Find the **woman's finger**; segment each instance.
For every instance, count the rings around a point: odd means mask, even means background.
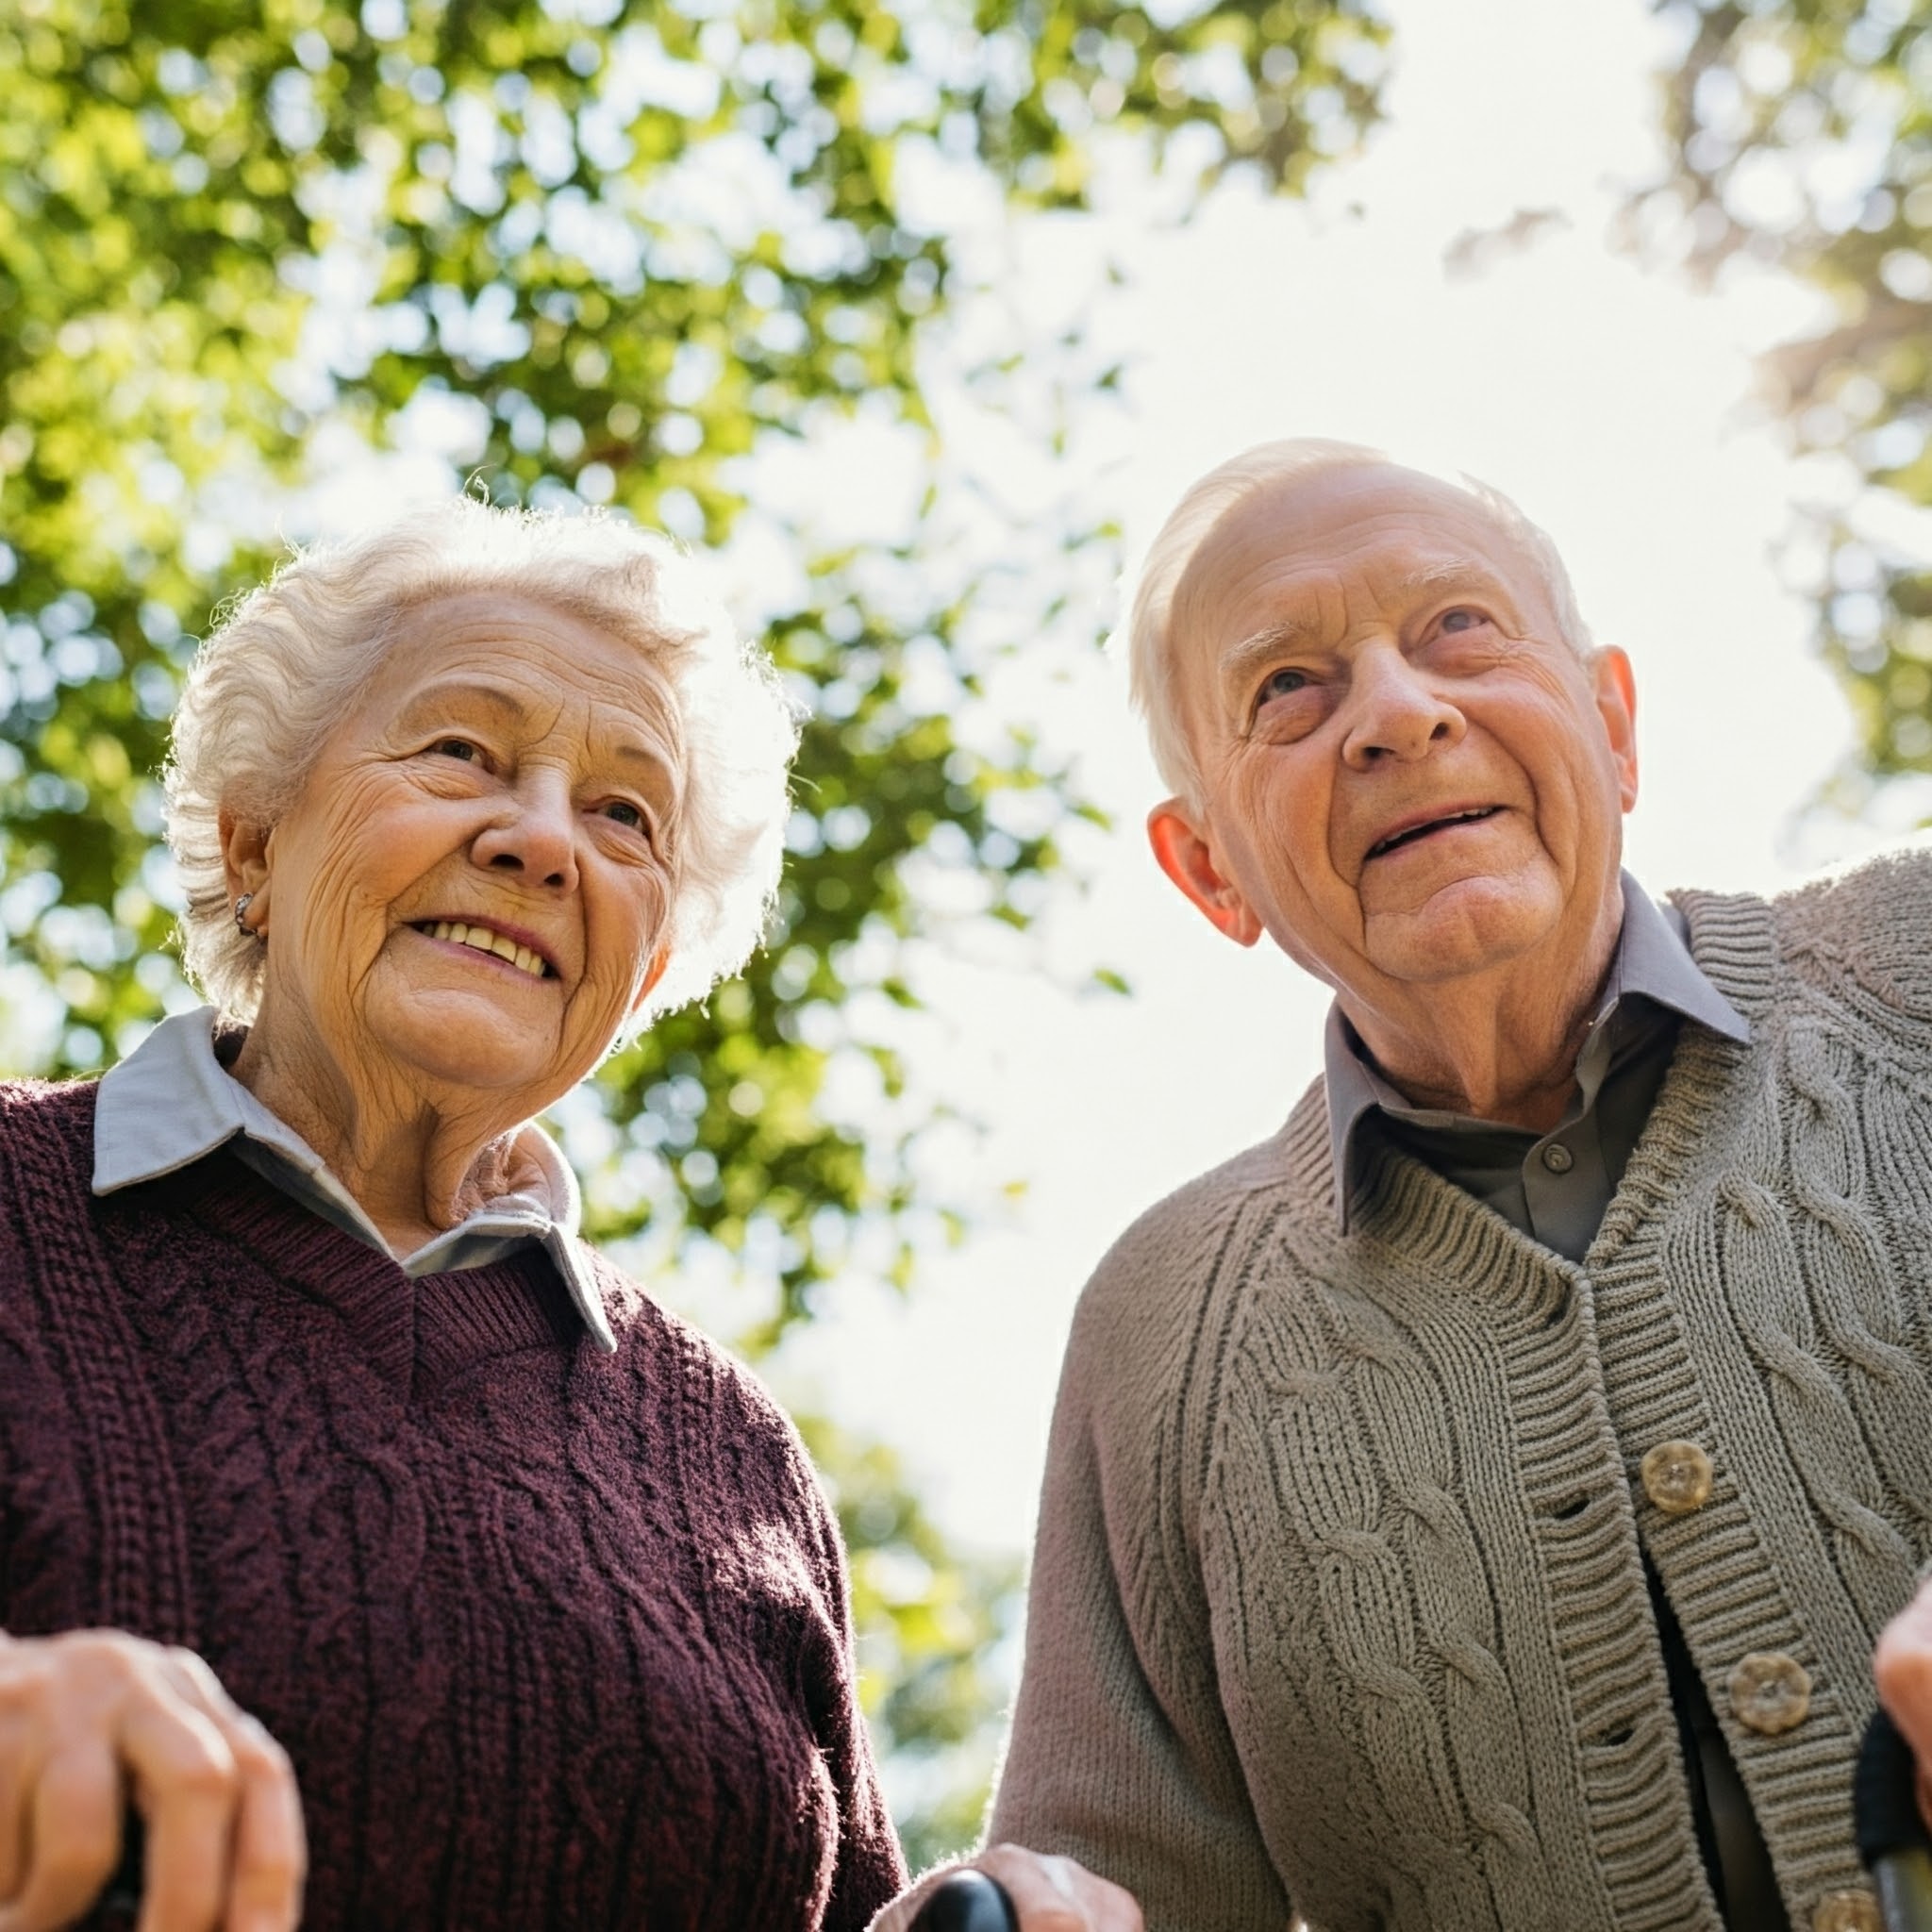
[[[0,1907],[12,1901],[25,1881],[30,1823],[27,1809],[42,1754],[43,1740],[38,1736],[19,1686],[0,1671]]]
[[[290,1932],[299,1922],[307,1858],[305,1832],[295,1775],[287,1755],[258,1721],[239,1713],[227,1736],[242,1775],[242,1792],[233,1842],[228,1907],[223,1932]]]
[[[119,1861],[124,1789],[111,1748],[98,1736],[78,1738],[58,1747],[42,1767],[31,1796],[24,1881],[11,1903],[0,1909],[0,1932],[51,1932],[81,1916],[95,1900]]]
[[[132,1780],[134,1799],[146,1823],[145,1868],[138,1932],[212,1932],[222,1922],[227,1900],[231,1854],[241,1793],[241,1779],[235,1757],[219,1724],[206,1710],[179,1696],[155,1697],[138,1701],[125,1714],[117,1740]]]

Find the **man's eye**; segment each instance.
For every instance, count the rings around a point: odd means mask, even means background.
[[[1265,704],[1274,698],[1290,695],[1306,688],[1308,682],[1307,675],[1300,670],[1285,667],[1271,674],[1262,686],[1259,695],[1259,702]]]

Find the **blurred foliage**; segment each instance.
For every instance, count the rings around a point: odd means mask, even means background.
[[[1666,120],[1674,174],[1637,212],[1646,228],[1705,277],[1722,275],[1734,260],[1775,263],[1807,279],[1824,297],[1817,327],[1765,358],[1769,396],[1800,449],[1841,461],[1820,467],[1819,528],[1792,549],[1797,577],[1817,601],[1819,643],[1850,692],[1860,730],[1859,774],[1866,781],[1932,774],[1932,525],[1920,521],[1932,503],[1932,4],[1924,0],[1775,0],[1695,6],[1671,0],[1657,8],[1680,38],[1681,53],[1667,74]]]
[[[430,451],[506,502],[605,503],[700,543],[727,538],[767,450],[862,407],[924,426],[919,346],[959,292],[945,209],[974,183],[1022,208],[1078,209],[1108,142],[1138,143],[1200,186],[1239,166],[1290,190],[1372,119],[1385,31],[1368,0],[1251,0],[1205,11],[1059,0],[694,0],[645,8],[606,0],[8,0],[0,24],[0,1071],[90,1072],[187,995],[174,957],[155,776],[179,677],[213,608],[261,575],[329,473],[369,450]],[[641,1238],[676,1266],[710,1257],[777,1287],[770,1310],[741,1336],[755,1356],[812,1312],[864,1243],[902,1281],[946,1205],[922,1200],[910,1156],[933,1110],[911,1102],[888,1018],[913,1001],[902,955],[922,928],[921,877],[964,878],[982,914],[1024,925],[1078,796],[1022,737],[973,742],[958,726],[986,666],[968,641],[991,566],[915,542],[894,552],[813,558],[803,596],[763,614],[777,662],[808,712],[779,927],[744,977],[653,1029],[563,1115],[598,1239]],[[887,1747],[916,1755],[974,1732],[991,1696],[979,1654],[1014,1607],[1011,1569],[950,1556],[885,1454],[810,1424],[850,1537],[875,1722]],[[951,1793],[905,1822],[920,1852],[972,1834],[972,1794]],[[872,1083],[863,1129],[824,1103],[839,1070]],[[1067,557],[1095,538],[1075,523],[1058,536]],[[1043,622],[1059,586],[1033,589]]]

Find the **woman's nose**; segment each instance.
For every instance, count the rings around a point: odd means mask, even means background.
[[[1344,761],[1361,770],[1388,758],[1409,763],[1459,741],[1467,726],[1460,711],[1435,689],[1393,641],[1367,646],[1358,654],[1352,668],[1349,692],[1344,702],[1348,714],[1343,751]]]
[[[566,783],[533,774],[507,796],[502,812],[476,837],[472,858],[479,865],[518,874],[525,882],[566,891],[576,885],[576,812]]]

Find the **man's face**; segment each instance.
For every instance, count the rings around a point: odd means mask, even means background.
[[[1636,770],[1628,663],[1614,650],[1583,660],[1559,635],[1556,613],[1534,563],[1467,492],[1390,464],[1330,471],[1258,491],[1229,514],[1195,554],[1176,593],[1171,633],[1176,696],[1203,780],[1200,800],[1158,807],[1149,827],[1164,869],[1223,930],[1249,944],[1263,930],[1314,974],[1373,1009],[1398,991],[1504,966],[1552,946],[1587,946],[1617,891],[1622,814],[1635,802]]]

